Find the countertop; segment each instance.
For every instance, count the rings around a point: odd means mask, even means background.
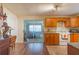
[[[78,49],[79,49],[79,42],[77,43],[67,43],[70,45]]]
[[[43,32],[46,33],[58,33],[56,32]]]

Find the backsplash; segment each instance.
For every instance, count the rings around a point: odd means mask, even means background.
[[[44,28],[44,32],[49,32],[53,33],[56,32],[56,28]]]
[[[64,32],[75,33],[79,33],[79,28],[62,28],[61,30],[61,27],[54,27],[56,28],[52,27],[54,28],[48,27],[50,28],[44,28],[44,32],[61,32],[59,31]]]

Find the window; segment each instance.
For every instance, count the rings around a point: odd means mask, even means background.
[[[41,25],[29,25],[29,31],[32,32],[41,32]]]

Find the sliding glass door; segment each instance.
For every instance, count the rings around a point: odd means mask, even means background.
[[[38,21],[40,20],[36,21],[38,20],[34,20],[30,21],[27,21],[26,24],[26,31],[25,29],[26,35],[24,36],[26,36],[25,40],[28,42],[43,42],[43,21]]]

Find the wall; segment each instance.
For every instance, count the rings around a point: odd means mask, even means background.
[[[19,18],[18,25],[18,37],[19,35],[18,40],[19,38],[18,42],[23,42],[24,40],[24,33],[23,35],[24,28],[24,24],[23,20]]]
[[[19,42],[24,42],[24,32],[23,34],[24,30],[24,20],[30,20],[34,19],[38,20],[36,19],[40,20],[38,19],[44,20],[45,19],[44,16],[18,16],[19,21],[18,22],[18,30],[19,28],[18,32],[19,30],[18,34],[19,38]]]
[[[19,39],[18,37],[19,41],[20,42],[24,42],[24,32],[23,34],[24,30],[24,20],[29,20],[27,19],[32,20],[32,19],[36,20],[39,19],[37,20],[41,19],[44,20],[43,17],[35,16],[25,16],[21,17],[23,16],[18,16],[19,21],[18,22],[18,30],[19,28],[18,33]]]
[[[17,37],[16,43],[17,42],[19,41],[18,36],[18,26],[17,22],[18,22],[17,16],[6,8],[4,6],[3,10],[4,8],[4,14],[6,11],[7,17],[7,22],[9,26],[13,28],[12,33],[11,31],[12,35],[16,35]]]

